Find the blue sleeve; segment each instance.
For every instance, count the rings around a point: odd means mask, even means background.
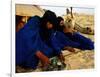
[[[40,24],[40,19],[36,16],[35,16],[31,18],[24,26],[21,30],[16,33],[16,47],[17,49],[16,50],[20,51],[24,50],[26,53],[26,51],[31,51],[30,54],[33,50],[34,51],[34,53],[37,48],[39,41],[39,24],[40,26],[39,22]],[[30,52],[28,52],[28,53],[29,53]]]
[[[59,55],[61,52],[62,47],[60,43],[55,36],[55,35],[51,37],[51,41],[50,42],[52,47],[55,51],[56,55]]]
[[[68,46],[75,47],[79,47],[80,44],[69,39],[65,34],[61,32],[57,32],[56,35],[57,40],[58,39],[61,44],[63,44],[63,47]]]

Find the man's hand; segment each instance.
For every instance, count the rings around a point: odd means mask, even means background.
[[[43,67],[44,67],[50,64],[49,58],[42,53],[43,52],[38,51],[37,50],[36,55],[40,60],[42,63]]]
[[[63,64],[65,60],[65,59],[62,53],[59,55],[58,56],[58,57]]]
[[[71,47],[67,46],[69,47],[65,47],[63,48],[71,52],[75,53],[75,49]]]

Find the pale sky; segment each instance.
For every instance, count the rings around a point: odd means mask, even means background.
[[[66,14],[66,8],[68,7],[64,7],[52,6],[39,6],[44,9],[50,10],[56,13],[57,16],[61,16]],[[86,7],[88,8],[84,7],[86,8],[82,7],[73,7],[73,12],[82,13],[89,14],[93,15],[94,13],[94,8],[92,8]]]

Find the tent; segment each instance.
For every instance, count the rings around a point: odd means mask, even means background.
[[[24,21],[27,22],[28,18],[33,16],[36,15],[41,16],[39,17],[43,16],[43,15],[45,11],[37,5],[33,5],[23,4],[16,4],[15,7],[15,14],[18,16],[23,16],[24,17]]]
[[[44,10],[38,6],[36,5],[32,5],[20,4],[16,4],[15,9],[16,7],[16,15],[25,16],[32,16],[36,15],[41,16],[44,14]]]

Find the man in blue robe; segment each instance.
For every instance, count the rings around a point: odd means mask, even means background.
[[[39,60],[39,57],[37,57],[38,55],[36,57],[36,53],[40,52],[40,51],[47,56],[44,57],[50,57],[52,53],[52,49],[50,48],[42,42],[41,38],[39,34],[39,28],[40,18],[36,16],[35,16],[29,20],[21,30],[16,33],[16,65],[22,65],[20,66],[30,67],[34,69],[35,69],[38,64]]]
[[[60,58],[58,59],[63,59],[62,53],[61,52],[61,48],[58,52],[58,50],[55,51],[55,49],[56,47],[53,48],[50,42],[49,41],[49,40],[44,39],[43,40],[44,36],[43,37],[44,33],[41,37],[41,30],[42,30],[40,26],[41,26],[41,22],[43,23],[45,22],[41,21],[42,20],[44,19],[37,17],[39,16],[35,16],[33,17],[25,24],[23,28],[16,33],[16,66],[19,65],[19,66],[28,67],[35,69],[36,69],[36,68],[40,59],[41,63],[42,61],[43,66],[47,66],[50,63],[49,58],[54,56],[58,56]],[[46,20],[50,17],[51,20],[52,18],[56,20],[56,16],[55,16],[53,12],[50,12],[49,14],[50,15],[44,14],[48,16],[45,18]],[[52,28],[51,24],[46,23],[49,21],[49,20],[46,22],[45,23],[49,26],[47,27]],[[53,40],[53,42],[51,41],[54,46],[55,42]],[[54,22],[57,23],[56,21]],[[51,34],[52,32],[49,33]],[[49,37],[45,37],[48,38],[49,38]],[[47,11],[46,13],[48,13]],[[48,36],[50,34],[47,35]],[[53,23],[52,24],[53,26]],[[51,38],[51,35],[50,36]],[[56,39],[55,40],[56,42]]]
[[[65,28],[64,19],[61,17],[56,18],[58,19],[58,23],[59,25],[57,27],[57,31],[61,32],[68,38],[69,38],[70,43],[74,45],[72,46],[71,44],[71,47],[80,49],[85,50],[90,50],[94,49],[94,42],[92,42],[92,40],[88,38],[83,36],[83,35],[78,32],[64,32],[64,29],[67,29]],[[77,44],[75,47],[74,43],[78,43]],[[67,39],[67,41],[68,41],[68,40]]]

